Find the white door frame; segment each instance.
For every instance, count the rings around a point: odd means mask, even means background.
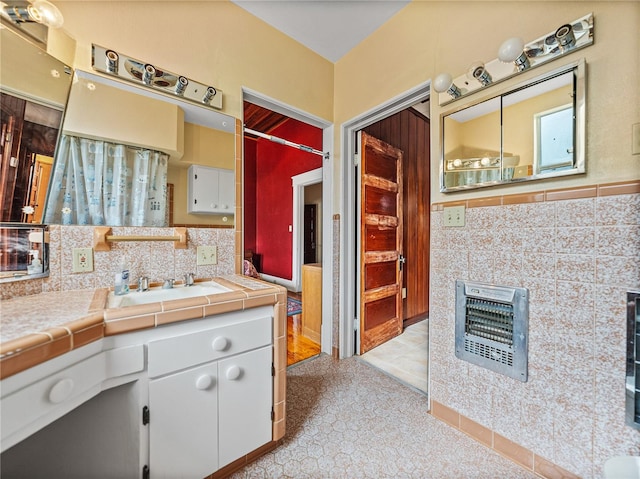
[[[316,127],[323,130],[323,151],[328,154],[323,157],[321,178],[323,203],[322,212],[322,241],[323,245],[322,264],[322,313],[321,336],[321,351],[328,354],[332,353],[333,280],[333,213],[333,143],[334,129],[332,124],[321,118],[310,114],[248,88],[242,87],[242,99]],[[293,254],[296,255],[296,243],[294,243]],[[292,282],[297,272],[293,269]],[[296,203],[294,202],[294,224]],[[244,238],[241,251],[244,251]],[[242,182],[243,188],[243,199],[244,197],[244,182]],[[243,170],[244,168],[244,153],[243,155]],[[244,170],[241,175],[244,179]]]
[[[359,271],[360,257],[359,253],[360,229],[359,209],[356,200],[358,178],[355,167],[358,160],[355,156],[356,146],[355,141],[357,132],[365,127],[399,112],[429,97],[431,81],[429,80],[342,124],[340,129],[341,153],[343,172],[341,223],[343,230],[340,246],[340,274],[341,280],[339,314],[339,350],[341,359],[357,354],[356,342],[359,337],[359,307],[360,303],[359,292]]]

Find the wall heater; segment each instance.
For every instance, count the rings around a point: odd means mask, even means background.
[[[455,349],[456,356],[461,359],[521,381],[526,382],[528,373],[528,320],[529,294],[526,288],[510,287],[456,280]]]

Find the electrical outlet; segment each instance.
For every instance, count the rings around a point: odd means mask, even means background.
[[[93,248],[73,248],[72,252],[73,260],[72,273],[82,273],[91,272],[94,270],[93,261]]]
[[[217,246],[197,246],[197,265],[213,265],[217,264]]]
[[[453,207],[444,207],[444,227],[465,227],[465,206],[455,206]]]

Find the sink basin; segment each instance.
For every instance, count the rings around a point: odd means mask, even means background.
[[[143,292],[133,291],[125,295],[117,296],[110,292],[108,298],[108,308],[123,307],[179,299],[208,295],[218,294],[231,291],[230,289],[218,284],[214,282],[201,282],[188,287],[181,285],[177,285],[170,289],[164,289],[160,287],[155,287]]]

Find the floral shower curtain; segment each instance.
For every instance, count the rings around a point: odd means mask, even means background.
[[[161,152],[98,140],[62,135],[57,157],[52,174],[51,185],[45,211],[44,223],[65,224],[123,226],[167,226],[167,177],[168,155]]]

